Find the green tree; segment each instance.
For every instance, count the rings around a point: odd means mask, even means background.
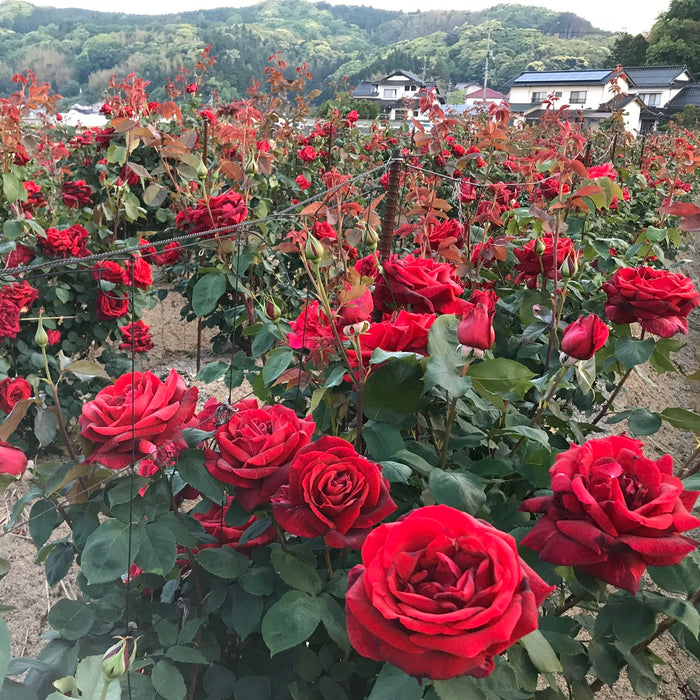
[[[632,35],[628,33],[623,33],[616,39],[611,51],[610,59],[607,65],[612,68],[619,64],[626,66],[640,66],[645,65],[646,55],[649,45],[646,39],[642,34]]]
[[[650,32],[649,47],[646,53],[646,65],[684,63],[694,73],[700,72],[700,0],[672,0],[667,12],[662,13]]]

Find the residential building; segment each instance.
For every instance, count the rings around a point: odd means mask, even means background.
[[[418,94],[423,90],[435,90],[439,101],[444,104],[444,98],[440,94],[435,83],[430,81],[425,81],[410,71],[398,70],[375,82],[363,81],[353,90],[352,97],[358,99],[367,99],[377,102],[380,107],[380,116],[390,120],[401,120],[420,115]]]
[[[485,90],[483,86],[477,86],[470,89],[466,92],[464,103],[467,105],[479,105],[495,103],[500,103],[508,100],[508,96],[500,92],[487,87]]]

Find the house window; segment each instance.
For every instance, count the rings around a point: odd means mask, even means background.
[[[661,102],[661,93],[640,93],[639,96],[642,100],[647,106],[660,106]]]
[[[546,100],[547,96],[547,92],[541,91],[543,92],[533,92],[532,94],[531,103],[536,104],[541,103]]]
[[[397,89],[386,89],[386,87],[383,91],[383,99],[396,99],[397,97]]]
[[[584,104],[586,101],[587,91],[571,91],[569,100],[570,104]]]

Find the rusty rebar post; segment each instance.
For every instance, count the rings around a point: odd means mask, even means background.
[[[402,163],[402,159],[396,152],[392,157],[389,174],[385,211],[382,221],[382,227],[379,248],[379,261],[383,263],[389,259],[395,227],[395,221],[398,204],[398,200],[400,177],[400,171]]]

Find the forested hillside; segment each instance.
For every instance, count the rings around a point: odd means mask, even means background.
[[[515,5],[502,5],[483,11],[433,11],[408,13],[294,0],[267,0],[254,6],[190,12],[157,16],[36,7],[21,0],[0,2],[0,94],[12,91],[11,75],[31,68],[65,97],[98,100],[112,74],[122,77],[133,72],[150,81],[154,91],[176,75],[181,65],[192,66],[203,47],[210,43],[217,62],[209,72],[205,90],[217,89],[225,100],[243,95],[253,77],[259,78],[270,54],[279,49],[290,65],[306,61],[323,98],[332,94],[328,84],[348,76],[351,84],[403,67],[445,84],[482,79],[487,45],[487,27],[492,29],[491,85],[500,89],[523,69],[561,69],[602,65],[608,62],[614,37],[573,14]]]

